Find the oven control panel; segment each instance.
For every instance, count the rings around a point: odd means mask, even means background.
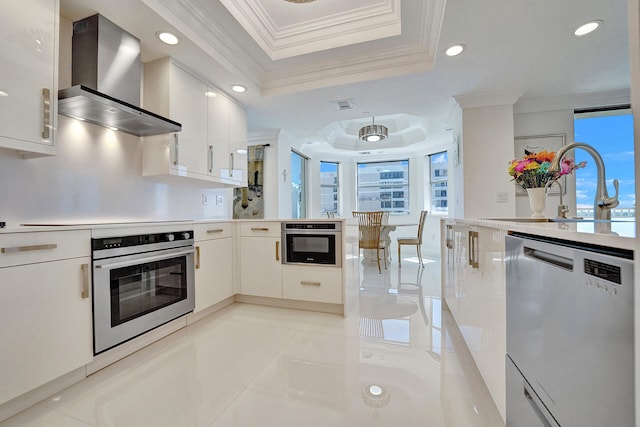
[[[322,222],[318,223],[304,222],[287,222],[282,224],[282,231],[341,231],[341,223],[337,222]]]
[[[97,251],[107,249],[124,248],[128,247],[145,245],[168,242],[173,242],[186,241],[193,238],[191,231],[178,231],[174,232],[170,232],[150,234],[133,235],[127,236],[102,238],[92,239],[92,250]]]

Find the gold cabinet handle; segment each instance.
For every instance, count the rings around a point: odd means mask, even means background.
[[[51,92],[49,88],[42,88],[43,102],[43,121],[42,138],[46,140],[50,139],[51,119]]]
[[[479,263],[477,258],[478,252],[478,237],[479,235],[477,231],[468,231],[469,241],[469,252],[470,254],[469,259],[469,263],[473,269],[479,269]]]
[[[81,297],[82,299],[86,299],[89,298],[89,264],[85,264],[87,263],[81,265],[81,270],[83,278],[83,284],[82,288]]]
[[[14,247],[0,248],[0,253],[13,253],[33,251],[48,250],[55,249],[58,247],[57,244],[41,244],[43,245],[38,245],[22,246]]]
[[[195,265],[196,263],[195,267],[196,269],[200,269],[200,247],[198,246],[196,246],[195,249],[196,260]]]
[[[269,231],[269,228],[265,227],[253,227],[252,226],[251,231]]]
[[[300,281],[301,285],[308,286],[321,286],[321,282],[304,281]]]
[[[280,259],[280,251],[279,249],[280,245],[280,241],[276,241],[276,247],[275,245],[276,251],[275,249],[276,255],[276,261],[279,261]]]
[[[224,229],[210,229],[206,231],[206,233],[211,234],[216,233],[220,233],[224,231]]]

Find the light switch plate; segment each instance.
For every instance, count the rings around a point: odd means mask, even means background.
[[[508,193],[506,192],[496,192],[496,202],[499,203],[507,203],[508,201]]]

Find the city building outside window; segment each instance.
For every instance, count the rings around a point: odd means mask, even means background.
[[[430,181],[430,189],[431,213],[448,215],[448,152],[445,151],[429,155]]]
[[[375,211],[380,210],[400,214],[408,214],[410,209],[409,198],[409,160],[404,160],[394,161],[361,163],[357,163],[357,209],[361,211]]]
[[[336,162],[330,162],[320,161],[320,197],[321,213],[324,214],[332,212],[338,215],[339,211],[339,177],[338,173],[339,169],[339,164]]]

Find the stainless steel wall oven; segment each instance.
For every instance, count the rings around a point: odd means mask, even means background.
[[[98,354],[192,311],[195,305],[194,288],[194,248],[193,231],[177,231],[92,238],[94,349],[94,353]]]
[[[342,243],[341,222],[321,222],[315,223],[304,221],[298,222],[282,222],[283,264],[314,264],[334,266],[341,266],[342,254]]]

